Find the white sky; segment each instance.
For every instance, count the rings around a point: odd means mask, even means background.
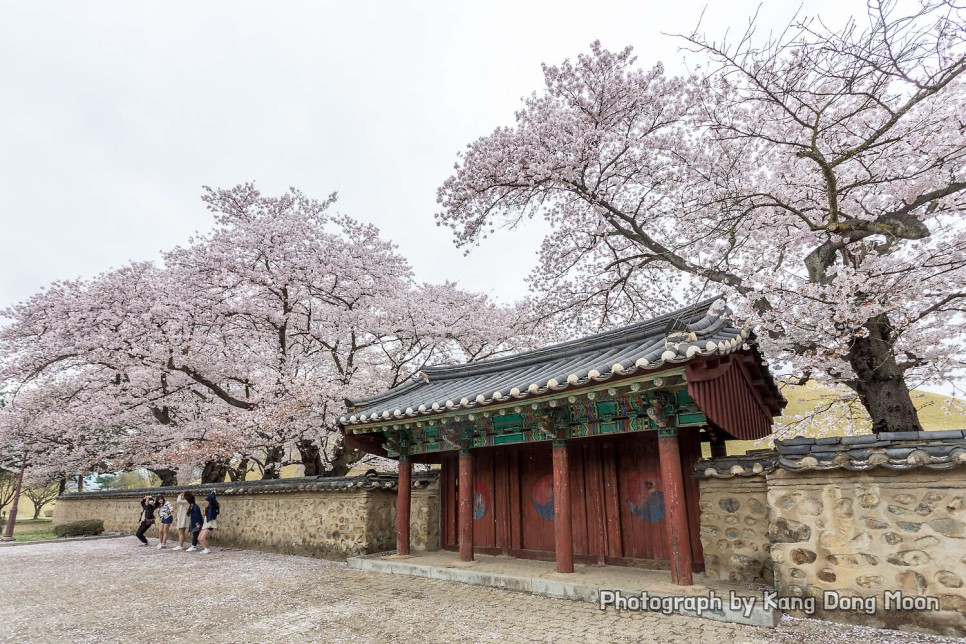
[[[509,302],[524,295],[523,276],[533,268],[541,228],[496,236],[466,258],[434,220],[436,189],[451,172],[458,151],[474,139],[510,122],[521,97],[542,87],[541,62],[556,63],[585,51],[595,38],[614,50],[632,44],[644,64],[661,60],[672,70],[681,68],[679,42],[661,32],[687,32],[695,25],[705,0],[598,2],[165,2],[31,2],[0,0],[0,308],[20,300],[53,280],[92,275],[131,260],[151,259],[211,224],[199,197],[201,185],[226,187],[252,179],[265,193],[277,193],[292,185],[319,199],[338,190],[340,212],[377,224],[410,260],[420,281],[451,280]],[[704,24],[711,35],[742,28],[760,0],[733,0],[708,7]],[[806,2],[804,9],[835,21],[865,8],[865,1]],[[764,24],[784,25],[798,4],[770,2],[763,10]]]

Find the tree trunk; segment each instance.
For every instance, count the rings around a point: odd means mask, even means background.
[[[34,504],[34,511],[33,520],[38,520],[40,516],[41,512],[42,505],[40,506]]]
[[[77,489],[78,493],[84,492],[83,491],[83,489],[84,475],[81,474],[77,476]]]
[[[59,483],[58,496],[59,496],[63,495],[66,491],[66,477],[59,479]]]
[[[219,461],[209,461],[205,463],[202,473],[201,481],[203,484],[208,483],[224,483],[227,475],[228,468],[227,463]]]
[[[177,475],[176,471],[168,468],[157,468],[153,469],[149,468],[147,469],[160,478],[160,487],[172,487],[177,486]]]
[[[228,466],[228,476],[232,482],[240,481],[244,481],[249,467],[249,460],[247,457],[241,459],[237,467]]]
[[[329,464],[329,468],[325,471],[325,476],[332,477],[346,476],[354,464],[362,458],[364,454],[354,449],[347,449],[341,440],[336,449],[332,460]]]
[[[921,426],[905,380],[904,371],[898,364],[895,357],[891,327],[885,315],[869,320],[865,326],[870,332],[868,337],[855,339],[848,358],[856,377],[852,387],[871,416],[873,433],[903,431],[921,431]]]
[[[262,477],[263,480],[274,479],[279,479],[281,472],[281,464],[284,457],[284,449],[280,446],[275,446],[267,449],[265,464]]]
[[[296,446],[300,454],[301,460],[304,467],[304,476],[322,476],[324,473],[324,467],[321,458],[320,450],[318,446],[314,441],[306,439],[302,439],[296,442]]]

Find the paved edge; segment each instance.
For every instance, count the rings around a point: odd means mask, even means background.
[[[347,560],[349,568],[362,571],[395,574],[458,582],[474,585],[486,586],[558,599],[564,599],[598,604],[600,588],[594,585],[539,577],[521,576],[481,572],[469,569],[421,565],[417,564],[360,557],[352,557]],[[782,616],[781,611],[764,607],[757,602],[747,618],[740,610],[731,609],[726,601],[722,611],[707,610],[700,613],[682,609],[671,612],[690,617],[700,617],[716,621],[770,628],[775,628]],[[609,588],[605,590],[618,590],[625,596],[640,596],[641,589],[624,589]],[[647,592],[651,597],[670,597],[668,593]]]

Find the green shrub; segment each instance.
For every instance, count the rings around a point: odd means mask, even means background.
[[[98,535],[104,532],[104,525],[102,520],[96,519],[89,519],[58,525],[53,528],[55,534],[59,537],[89,536]]]
[[[54,511],[53,509],[43,510],[43,516],[47,518],[49,518],[53,517]]]

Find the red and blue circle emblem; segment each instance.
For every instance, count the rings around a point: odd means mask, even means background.
[[[626,503],[629,510],[634,517],[640,520],[651,523],[661,521],[665,515],[665,509],[663,493],[657,490],[655,482],[645,474],[638,473],[630,477],[627,483],[627,494]]]
[[[475,520],[480,520],[485,516],[489,506],[489,488],[481,482],[476,482],[474,489],[474,495],[473,516]]]
[[[552,475],[544,475],[537,480],[532,488],[531,499],[533,505],[539,516],[546,520],[553,520],[554,514],[554,497],[553,480]]]

